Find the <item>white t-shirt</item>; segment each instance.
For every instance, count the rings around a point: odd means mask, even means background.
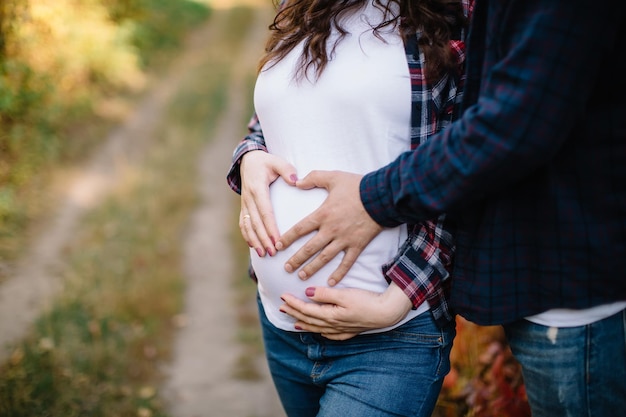
[[[616,313],[626,308],[626,301],[621,301],[612,303],[604,304],[590,308],[577,310],[571,309],[552,309],[534,316],[526,317],[527,320],[542,325],[550,327],[573,327],[587,325],[611,316]]]
[[[382,20],[382,12],[369,3],[362,10],[343,20],[342,26],[350,33],[338,43],[331,60],[318,80],[314,75],[298,81],[294,76],[301,48],[297,48],[274,66],[270,66],[260,73],[255,87],[254,102],[269,152],[285,159],[296,167],[298,176],[302,178],[312,170],[339,170],[364,174],[388,164],[401,153],[410,149],[411,91],[409,73],[402,40],[395,29],[386,28],[379,32],[384,41],[374,35],[371,28]],[[282,293],[290,293],[306,301],[305,289],[310,286],[325,286],[329,275],[339,264],[339,256],[306,281],[301,281],[295,272],[291,274],[284,271],[284,264],[312,235],[302,238],[275,256],[260,257],[251,249],[252,265],[258,278],[260,296],[269,321],[282,330],[294,331],[294,319],[278,310]],[[347,275],[336,287],[354,287],[382,293],[388,286],[381,272],[381,266],[392,259],[406,238],[406,226],[384,230],[367,246]],[[328,195],[324,189],[299,190],[278,179],[269,189],[279,229],[282,233],[319,206]],[[423,307],[412,311],[399,325],[428,309],[426,302]]]

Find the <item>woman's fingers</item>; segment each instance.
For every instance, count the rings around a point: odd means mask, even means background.
[[[360,289],[350,288],[308,287],[305,294],[311,302],[304,301],[299,298],[287,293],[280,295],[284,302],[280,308],[282,312],[288,314],[297,320],[296,326],[301,330],[318,333],[337,340],[370,330],[384,328],[397,323],[406,316],[412,307],[412,303],[403,290],[392,282],[383,293],[379,293]]]
[[[252,151],[242,157],[240,168],[242,186],[241,191],[241,201],[242,205],[239,224],[242,235],[250,247],[254,248],[259,256],[264,256],[268,253],[273,256],[276,252],[275,243],[280,237],[270,197],[269,186],[280,176],[293,186],[297,178],[294,167],[283,159],[262,151]]]
[[[276,251],[263,221],[256,202],[248,198],[242,197],[242,207],[240,215],[240,227],[242,235],[250,247],[255,249],[258,255],[263,257],[267,253],[274,255]],[[273,212],[269,215],[273,216]]]

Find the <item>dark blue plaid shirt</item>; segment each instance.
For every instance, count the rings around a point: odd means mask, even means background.
[[[477,0],[468,41],[467,77],[462,118],[412,152],[405,153],[389,166],[365,176],[361,183],[361,198],[368,212],[383,227],[424,220],[445,211],[458,224],[451,304],[456,312],[479,324],[501,324],[553,308],[585,308],[626,298],[626,55],[621,43],[626,37],[626,3],[622,0]]]

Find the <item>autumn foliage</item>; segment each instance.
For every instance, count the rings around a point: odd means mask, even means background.
[[[520,366],[511,353],[501,327],[497,326],[482,327],[457,317],[457,334],[451,356],[452,368],[445,380],[443,389],[438,402],[437,412],[439,417],[530,417],[530,410],[528,404]]]

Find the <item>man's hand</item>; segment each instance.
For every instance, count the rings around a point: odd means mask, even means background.
[[[241,182],[241,207],[239,219],[239,225],[242,235],[249,246],[255,249],[259,256],[263,256],[267,253],[275,255],[275,243],[280,236],[270,199],[269,186],[280,176],[288,184],[295,185],[297,178],[295,168],[290,164],[281,158],[262,151],[252,151],[245,154],[241,160],[240,170]]]
[[[285,263],[285,270],[292,272],[296,270],[311,258],[313,259],[299,271],[298,275],[302,280],[311,276],[341,252],[345,252],[339,267],[329,276],[328,282],[332,287],[343,278],[364,248],[382,231],[382,227],[370,217],[361,203],[359,186],[362,176],[339,171],[313,171],[303,179],[297,181],[296,186],[301,189],[324,188],[329,192],[327,199],[318,209],[300,221],[280,237],[275,248],[279,250],[286,248],[299,238],[313,231],[319,231]]]
[[[397,285],[392,283],[384,293],[377,293],[360,289],[346,288],[311,287],[307,289],[307,295],[314,303],[304,301],[290,294],[284,294],[280,297],[286,302],[279,309],[285,313],[297,319],[296,327],[303,330],[318,333],[327,338],[335,340],[345,340],[365,331],[383,328],[396,324],[408,314],[412,307],[411,301]]]

